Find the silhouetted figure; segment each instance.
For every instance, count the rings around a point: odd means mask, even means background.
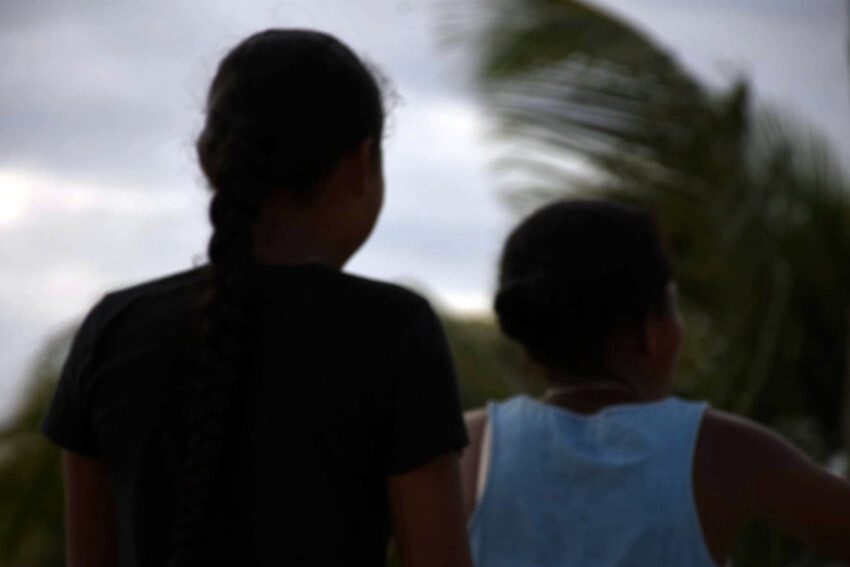
[[[384,113],[380,90],[369,70],[346,46],[327,34],[302,30],[268,30],[245,39],[222,60],[209,92],[206,125],[197,142],[198,158],[212,190],[209,265],[107,295],[89,314],[77,336],[44,426],[45,433],[65,449],[69,566],[317,565],[383,565],[391,528],[407,565],[470,565],[462,513],[457,451],[467,443],[451,360],[439,322],[426,301],[401,287],[344,274],[340,269],[369,236],[384,200],[381,148]]]
[[[752,422],[671,396],[683,334],[675,284],[652,217],[641,209],[593,201],[565,201],[548,206],[531,215],[510,235],[503,253],[495,307],[503,331],[522,345],[550,385],[542,400],[521,395],[466,415],[472,442],[463,459],[465,497],[473,556],[477,567],[572,566],[695,566],[723,563],[742,524],[755,517],[829,555],[850,560],[850,484],[826,472],[776,434]]]

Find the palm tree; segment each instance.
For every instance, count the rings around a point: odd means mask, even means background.
[[[449,38],[474,54],[476,80],[483,105],[493,119],[501,150],[496,164],[506,180],[502,189],[520,212],[568,194],[642,202],[656,209],[673,254],[690,333],[680,384],[681,394],[710,399],[715,406],[747,415],[780,430],[821,461],[840,450],[841,396],[846,369],[850,270],[850,184],[826,142],[817,133],[775,110],[765,110],[752,102],[747,82],[740,78],[722,91],[711,90],[699,82],[653,39],[630,24],[586,2],[570,0],[475,0],[447,5],[443,13]],[[738,554],[739,564],[778,564],[800,554],[778,540],[763,536],[761,546],[752,543]]]

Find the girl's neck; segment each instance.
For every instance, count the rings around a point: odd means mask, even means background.
[[[547,377],[550,385],[543,395],[542,402],[565,408],[575,412],[587,414],[596,412],[609,406],[627,403],[639,403],[653,401],[660,397],[653,394],[646,385],[644,380],[621,376],[613,372],[607,372],[592,376],[577,376],[549,372]]]
[[[337,269],[341,269],[345,263],[345,259],[338,258],[332,254],[328,254],[318,249],[292,248],[281,247],[265,248],[259,246],[255,248],[255,260],[261,264],[286,265],[319,264]]]
[[[635,391],[621,383],[613,382],[597,382],[591,383],[553,386],[547,389],[542,396],[542,402],[567,409],[577,413],[588,414],[594,413],[608,406],[626,403],[636,403],[643,400]]]
[[[293,196],[285,190],[274,193],[260,209],[254,229],[254,256],[260,263],[275,264],[321,264],[340,270],[363,243],[368,234],[363,234],[363,229],[368,220],[370,226],[374,224],[374,217],[366,218],[366,213],[362,212],[362,204],[353,197],[354,192],[344,177],[320,183],[309,198]]]
[[[348,256],[340,252],[339,248],[329,236],[329,232],[315,229],[320,223],[310,218],[292,214],[284,223],[278,218],[269,219],[262,218],[255,229],[254,242],[254,255],[257,261],[264,264],[320,264],[339,269],[347,262]]]

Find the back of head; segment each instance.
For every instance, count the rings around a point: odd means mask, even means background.
[[[262,194],[277,190],[308,194],[320,179],[344,154],[366,138],[381,136],[384,117],[380,90],[372,74],[350,49],[332,36],[317,31],[271,29],[251,36],[234,48],[221,62],[209,92],[206,125],[198,141],[198,153],[203,170],[215,191],[226,190],[238,184],[240,193]]]
[[[177,480],[180,495],[174,511],[172,567],[208,562],[212,500],[220,485],[233,400],[239,396],[251,333],[254,237],[259,211],[274,195],[283,192],[295,199],[309,200],[324,177],[350,152],[367,140],[374,139],[377,157],[384,118],[381,92],[373,75],[351,50],[332,36],[316,31],[271,29],[248,37],[226,55],[219,66],[208,95],[206,124],[197,142],[199,161],[213,193],[209,211],[213,229],[208,249],[212,279],[210,293],[205,297],[203,335],[187,413],[189,427],[184,464]]]
[[[614,333],[641,324],[652,311],[664,308],[666,287],[671,277],[669,264],[652,217],[643,209],[599,201],[575,200],[557,202],[542,208],[523,221],[509,236],[501,259],[498,291],[495,302],[495,309],[503,331],[524,346],[529,355],[545,366],[576,376],[598,376],[608,368],[605,359],[608,342]]]

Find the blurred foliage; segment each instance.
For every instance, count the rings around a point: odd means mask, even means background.
[[[542,391],[542,383],[534,381],[534,374],[524,367],[524,358],[519,347],[505,339],[493,321],[486,317],[460,319],[444,315],[443,320],[458,372],[461,401],[465,410],[484,406],[488,401],[504,399],[519,392],[535,393]]]
[[[65,332],[50,341],[37,358],[27,384],[27,388],[15,413],[0,428],[0,566],[17,567],[50,567],[63,565],[63,493],[59,455],[59,450],[40,434],[40,424],[45,408],[52,395],[62,364],[70,345],[71,332]]]
[[[644,203],[656,211],[675,260],[675,268],[689,331],[679,385],[681,395],[710,400],[714,406],[754,418],[782,432],[821,462],[847,447],[850,436],[841,432],[847,366],[850,296],[850,184],[827,142],[810,128],[776,110],[767,110],[753,102],[747,80],[740,77],[723,90],[708,89],[652,38],[632,24],[586,2],[567,0],[475,0],[446,3],[442,16],[446,38],[472,55],[480,97],[492,123],[501,154],[495,165],[503,180],[502,191],[519,214],[557,198],[580,196]],[[754,525],[742,539],[735,557],[735,565],[817,564],[797,546]]]

